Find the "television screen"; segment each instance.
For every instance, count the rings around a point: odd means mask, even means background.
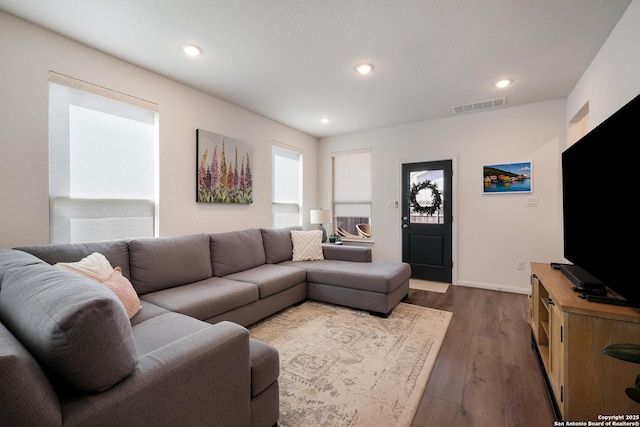
[[[638,215],[635,211],[635,188],[640,181],[634,157],[635,144],[640,142],[640,99],[639,95],[562,153],[563,218],[564,232],[564,257],[602,282],[612,291],[633,305],[640,306],[640,282],[636,276],[638,260],[636,243]]]

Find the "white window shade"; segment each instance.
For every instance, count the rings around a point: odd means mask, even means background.
[[[358,204],[352,203],[334,203],[334,215],[337,217],[371,217],[371,203],[362,203]]]
[[[359,153],[336,155],[334,157],[334,203],[371,203],[372,195],[372,189],[371,152],[357,152]]]
[[[286,204],[272,203],[272,224],[273,228],[280,228],[292,226],[300,225],[300,210],[299,205],[295,204]]]
[[[337,217],[371,217],[372,186],[371,151],[359,151],[334,154],[333,163],[334,185],[334,215]]]
[[[141,100],[51,72],[49,88],[49,153],[50,243],[59,243],[134,237],[150,237],[155,235],[157,230],[157,208],[156,204],[157,184],[157,106]]]
[[[273,148],[273,203],[293,203],[298,204],[300,201],[301,175],[300,171],[301,155],[297,153],[275,146]]]
[[[155,205],[153,200],[90,199],[62,198],[50,198],[50,205],[51,220],[50,225],[51,242],[81,242],[154,236]]]
[[[99,111],[70,104],[70,157],[69,161],[70,175],[70,198],[117,198],[154,200],[154,158],[153,154],[154,124]]]
[[[288,149],[278,145],[272,145],[272,227],[277,228],[301,225],[302,185],[302,154],[294,149]]]

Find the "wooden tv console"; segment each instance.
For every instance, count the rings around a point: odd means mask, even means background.
[[[553,269],[549,264],[531,263],[532,306],[530,322],[532,330],[532,343],[539,355],[558,414],[565,421],[601,422],[604,416],[621,416],[620,421],[639,422],[640,405],[626,396],[624,389],[635,386],[635,378],[640,372],[640,365],[613,358],[604,354],[603,347],[616,343],[631,343],[640,344],[640,311],[632,308],[591,302],[581,298],[572,290],[573,284],[558,270]]]

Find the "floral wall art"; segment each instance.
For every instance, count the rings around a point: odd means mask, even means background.
[[[532,191],[532,162],[522,162],[520,163],[500,164],[483,166],[483,194],[527,193]]]
[[[251,148],[248,143],[197,128],[197,188],[196,201],[210,203],[233,203],[248,204],[253,202],[252,185],[251,154]]]

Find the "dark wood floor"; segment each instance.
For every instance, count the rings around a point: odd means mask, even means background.
[[[453,316],[414,420],[411,427],[474,427],[553,426],[554,419],[552,407],[549,401],[542,373],[531,345],[530,329],[527,323],[527,295],[486,290],[460,286],[450,286],[445,294],[410,289],[409,298],[405,302],[452,312]]]

